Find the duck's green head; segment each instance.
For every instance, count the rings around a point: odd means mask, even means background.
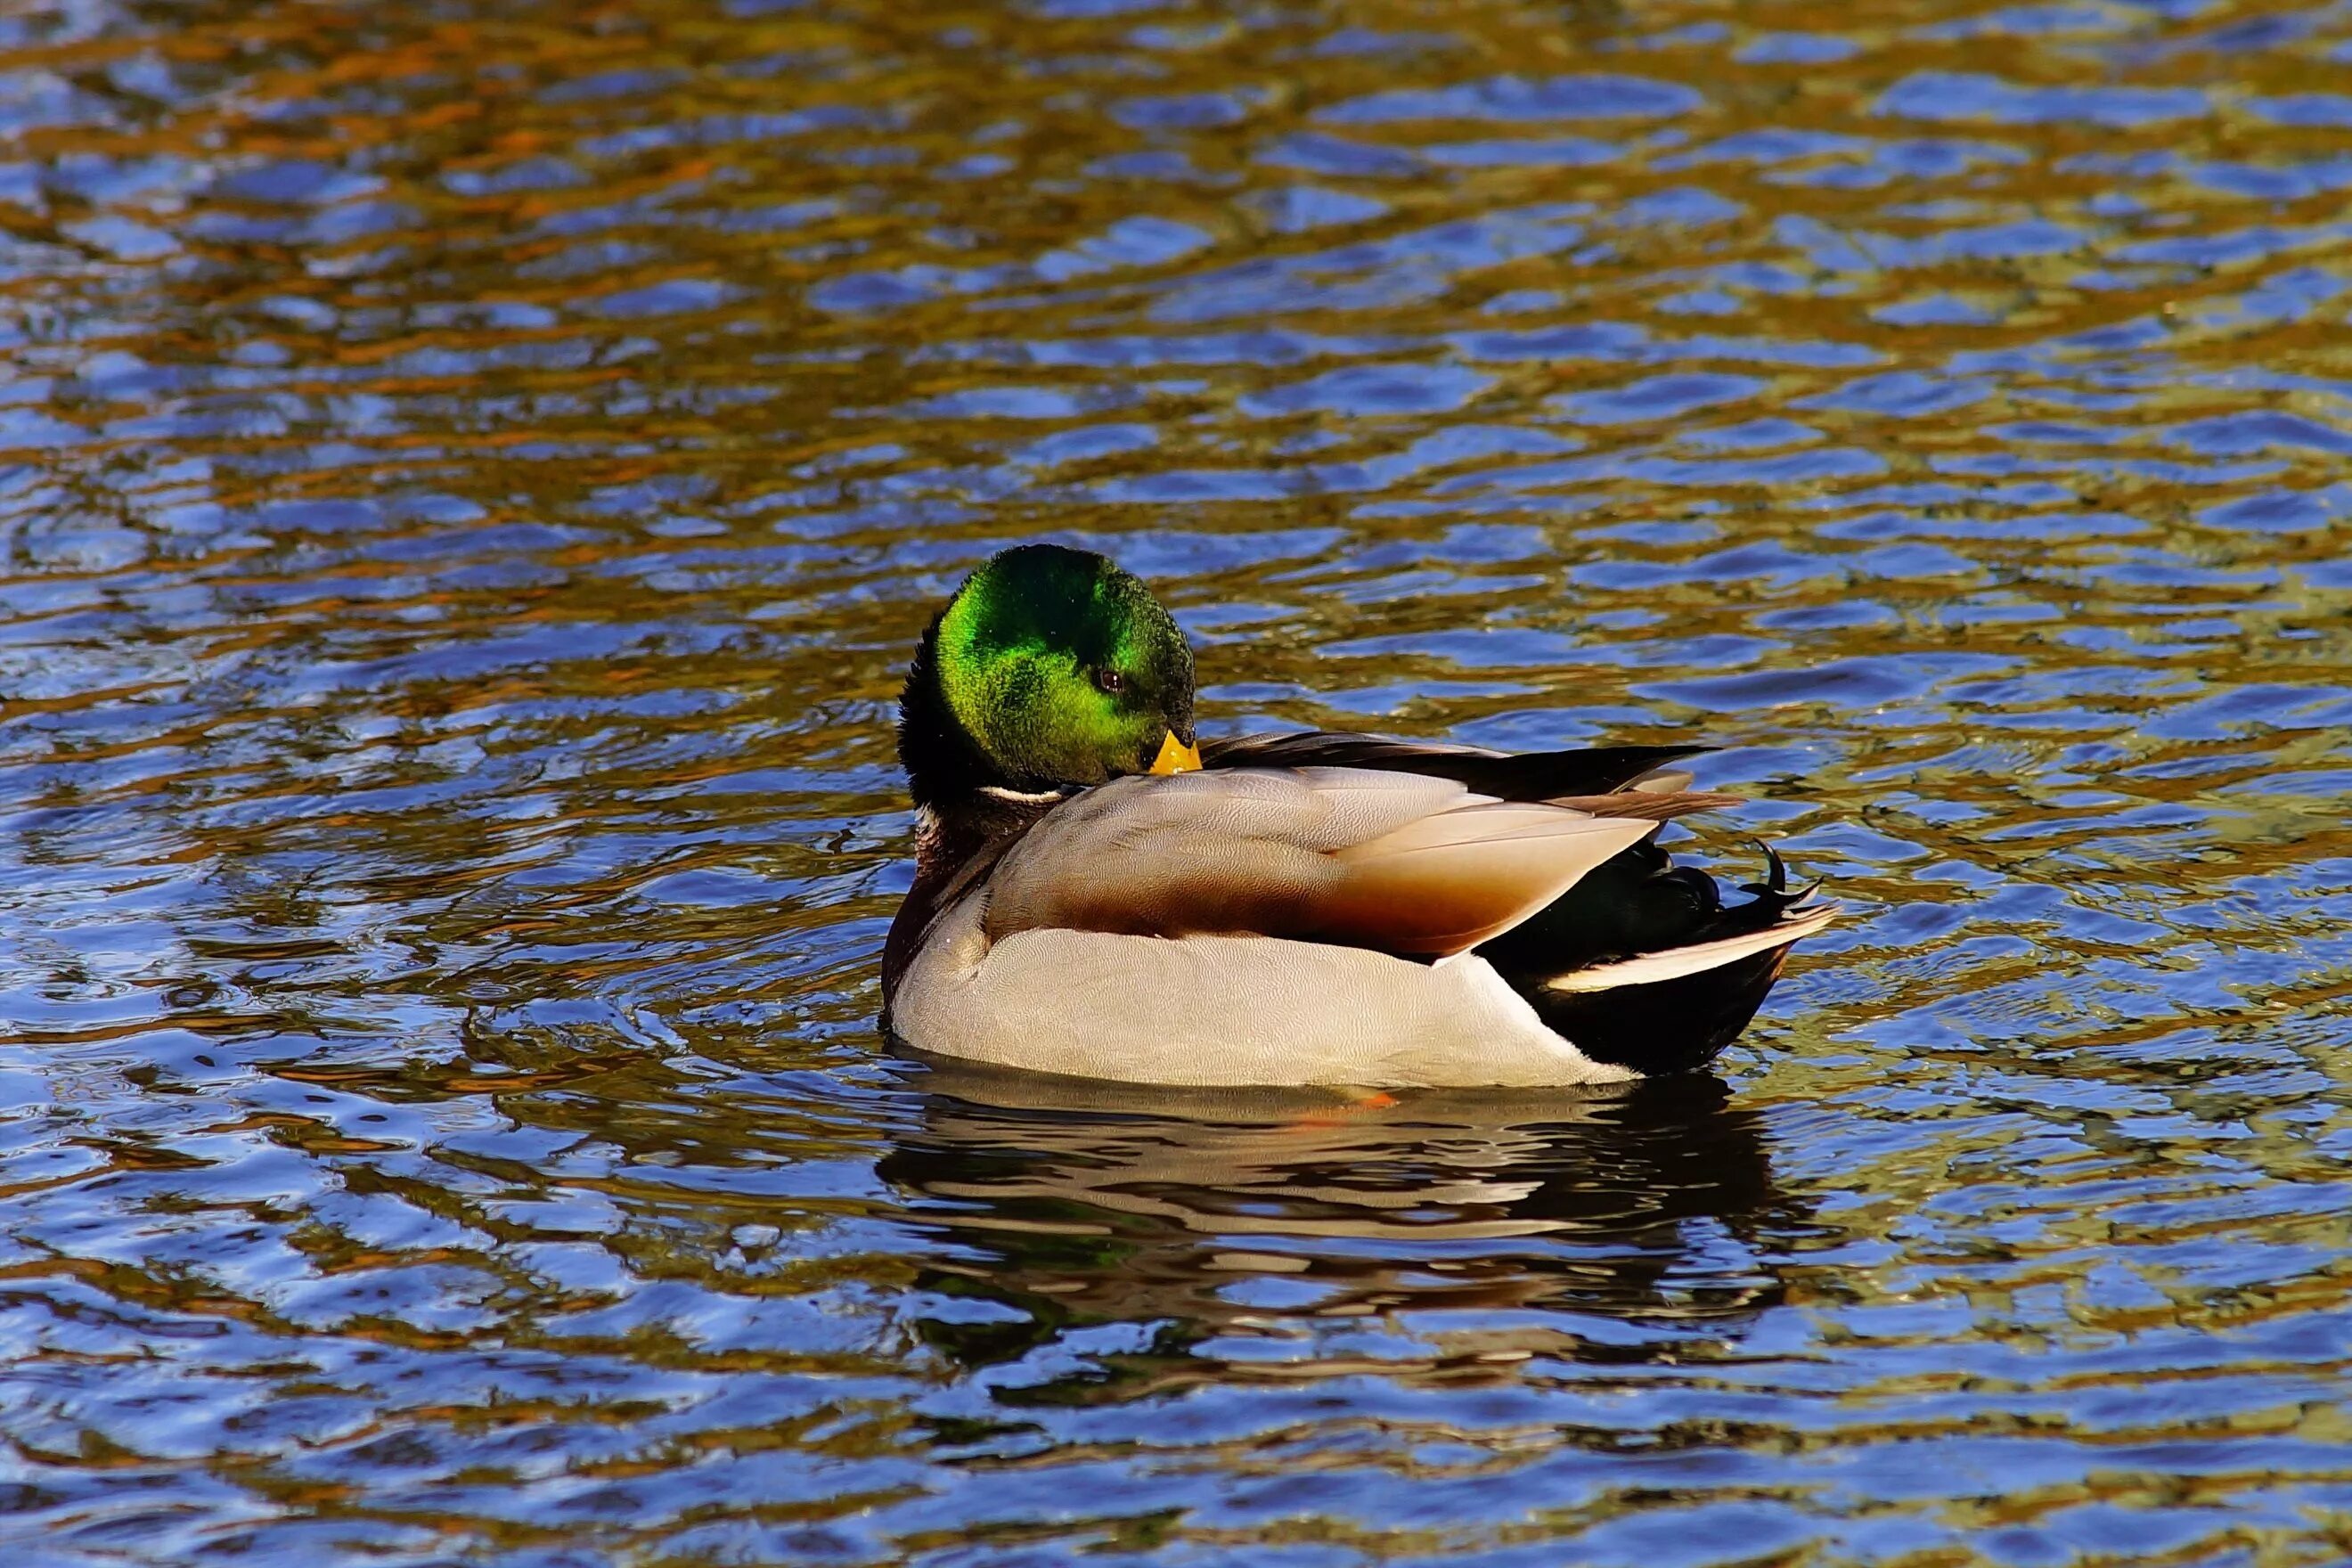
[[[1195,768],[1192,656],[1181,630],[1139,580],[1097,553],[1040,543],[1008,550],[993,557],[967,580],[931,626],[910,672],[902,706],[901,752],[919,802],[929,803],[959,789],[990,785],[1026,790],[1096,784],[1121,774]]]

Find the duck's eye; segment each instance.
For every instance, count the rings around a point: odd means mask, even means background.
[[[1092,682],[1098,689],[1108,694],[1118,694],[1123,690],[1126,683],[1123,673],[1114,668],[1097,668],[1092,671]]]

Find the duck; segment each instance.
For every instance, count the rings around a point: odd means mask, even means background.
[[[1616,1084],[1703,1068],[1747,1028],[1797,942],[1824,930],[1841,912],[1812,886],[1791,890],[1778,854],[1736,903],[1703,868],[1676,865],[1655,840],[1663,824],[1737,798],[1691,788],[1696,745],[1622,745],[1525,753],[1341,731],[1199,736],[1192,648],[1178,623],[1142,581],[1098,552],[1033,542],[997,552],[965,579],[922,633],[902,690],[897,741],[915,812],[915,873],[885,941],[880,977],[885,1036],[908,1053],[1082,1079],[1181,1088],[1523,1089]]]

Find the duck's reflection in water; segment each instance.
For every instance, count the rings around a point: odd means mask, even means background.
[[[923,1325],[935,1346],[968,1364],[1014,1357],[1074,1326],[1118,1321],[1153,1325],[1155,1351],[1182,1352],[1211,1339],[1308,1340],[1360,1366],[1361,1354],[1329,1344],[1348,1319],[1381,1364],[1460,1371],[1540,1356],[1595,1363],[1679,1355],[1738,1334],[1784,1294],[1777,1259],[1809,1219],[1773,1188],[1760,1122],[1711,1078],[1688,1077],[1610,1092],[1421,1092],[1356,1102],[1332,1092],[1165,1090],[1018,1074],[930,1060],[919,1123],[878,1166],[914,1213],[952,1242],[926,1269],[929,1289],[1019,1310]],[[1253,1372],[1336,1371],[1328,1357],[1244,1356]]]

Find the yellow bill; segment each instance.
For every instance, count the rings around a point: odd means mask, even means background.
[[[1166,736],[1149,771],[1153,774],[1163,775],[1202,769],[1202,763],[1197,746],[1181,742],[1171,730]]]

